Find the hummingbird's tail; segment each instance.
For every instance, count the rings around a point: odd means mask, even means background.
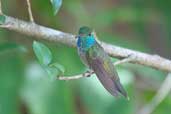
[[[129,98],[127,94],[127,93],[123,87],[120,82],[120,80],[115,80],[115,82],[114,83],[116,88],[118,92],[122,94],[123,96],[129,100]]]

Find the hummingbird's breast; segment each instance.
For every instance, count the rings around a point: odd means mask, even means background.
[[[87,66],[88,66],[88,62],[86,61],[88,61],[86,57],[86,55],[91,47],[96,43],[94,42],[96,42],[94,38],[92,37],[83,38],[79,37],[77,41],[77,47],[78,53],[83,63]]]

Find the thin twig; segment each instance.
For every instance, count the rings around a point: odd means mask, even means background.
[[[94,71],[90,70],[86,72],[85,73],[73,76],[68,76],[70,77],[66,76],[60,76],[56,78],[59,80],[67,80],[65,81],[70,80],[74,80],[79,79],[85,77],[89,77],[94,74]]]
[[[129,57],[122,60],[118,61],[114,63],[115,66],[121,64],[125,63],[130,62],[135,59],[134,58],[134,57],[135,56],[131,55]]]
[[[27,5],[29,17],[30,21],[34,23],[34,20],[31,8],[31,5],[30,0],[25,0],[27,1]]]
[[[164,100],[171,90],[171,74],[168,74],[168,75],[164,81],[160,88],[157,92],[156,94],[151,101],[140,110],[141,111],[136,114],[151,114],[162,101]]]
[[[2,12],[2,7],[1,0],[0,1],[0,14],[4,14]]]
[[[61,43],[67,45],[67,46],[76,47],[76,42],[75,35],[74,35],[50,28],[42,26],[35,24],[31,24],[27,22],[7,16],[3,15],[5,16],[5,22],[0,26],[2,26],[6,29],[7,29],[24,34],[30,36],[32,36],[40,40],[44,40],[54,42]],[[147,66],[160,70],[168,72],[171,72],[171,61],[168,59],[161,57],[157,55],[152,55],[129,49],[120,47],[118,46],[112,45],[102,42],[100,43],[107,53],[112,57],[120,58],[126,58],[130,56],[128,55],[133,55],[134,57],[134,58],[131,62],[131,63],[143,65]],[[25,37],[28,38],[30,37]]]
[[[79,74],[81,75],[69,76],[70,77],[66,76],[68,77],[64,76],[57,77],[58,80],[66,80],[64,81],[70,80],[74,80],[79,79],[85,77],[83,74]]]
[[[90,70],[86,72],[85,73],[73,76],[67,77],[69,76],[61,76],[56,79],[60,80],[74,80],[79,79],[85,77],[89,77],[94,74],[94,71]],[[124,59],[116,62],[114,64],[115,66],[121,64],[128,62],[129,62],[134,58],[131,56],[129,57]]]

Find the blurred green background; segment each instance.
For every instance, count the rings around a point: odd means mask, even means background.
[[[47,73],[43,70],[41,66],[37,61],[32,48],[32,43],[34,38],[31,38],[21,34],[6,30],[0,28],[0,114],[136,114],[143,106],[151,100],[160,86],[166,75],[166,73],[151,68],[133,64],[124,64],[116,67],[122,82],[130,97],[130,101],[128,101],[122,97],[118,98],[114,98],[104,89],[95,76],[72,81],[63,81],[53,80],[49,78]],[[54,17],[50,0],[31,0],[33,13],[36,23],[76,35],[79,27],[85,25],[90,26],[95,29],[100,40],[119,46],[135,50],[153,54],[158,54],[169,59],[171,55],[170,51],[171,47],[171,1],[167,0],[64,0],[61,8],[56,16]],[[47,45],[53,53],[53,61],[59,63],[65,67],[65,75],[68,76],[81,73],[85,71],[85,67],[81,62],[77,54],[77,50],[57,43],[49,43],[42,41],[45,45]],[[17,18],[28,21],[28,17],[26,0],[1,0],[4,13]],[[169,95],[155,110],[152,114],[167,114],[171,112],[171,96]]]

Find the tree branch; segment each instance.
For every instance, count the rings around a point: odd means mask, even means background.
[[[158,90],[156,94],[151,101],[140,110],[141,111],[136,114],[151,114],[156,108],[165,98],[169,93],[171,90],[171,74],[168,74],[168,75],[165,79],[159,90]]]
[[[30,0],[26,0],[27,4],[28,12],[30,20],[30,21],[34,23],[34,19],[32,13]]]
[[[73,80],[79,79],[84,77],[88,77],[86,74],[86,73],[82,74],[81,74],[73,76],[60,76],[56,78],[59,80],[66,80],[64,81]],[[89,74],[88,73],[88,75],[89,75]]]
[[[63,80],[74,80],[79,79],[85,77],[89,77],[94,74],[95,74],[95,72],[91,70],[88,70],[88,71],[82,74],[77,75],[68,77],[69,76],[61,76],[56,79]],[[129,57],[124,59],[116,62],[114,64],[115,66],[121,64],[128,62],[129,62],[134,59],[133,58],[132,56]]]
[[[115,66],[121,64],[133,61],[135,59],[134,56],[130,55],[130,56],[122,60],[118,61],[114,63]]]
[[[2,7],[1,0],[0,1],[0,14],[2,14]]]
[[[76,40],[74,35],[57,30],[55,30],[50,28],[35,24],[29,23],[18,19],[12,18],[14,17],[5,16],[6,19],[5,20],[1,26],[1,27],[24,34],[30,36],[32,36],[38,39],[43,39],[49,41],[61,43],[72,47],[76,47]],[[152,55],[136,51],[120,47],[101,42],[101,45],[110,56],[115,57],[122,59],[123,58],[128,58],[130,55],[135,58],[132,61],[131,59],[131,63],[135,63],[147,66],[160,70],[171,72],[171,61],[157,55]]]

